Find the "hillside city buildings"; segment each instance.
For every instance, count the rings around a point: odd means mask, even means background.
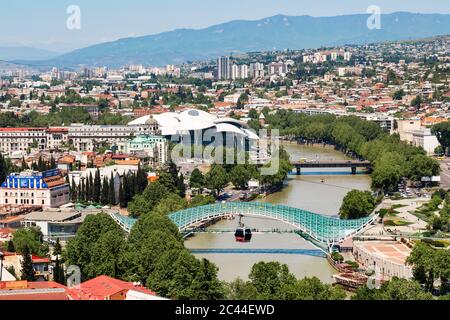
[[[175,143],[196,143],[205,148],[209,143],[220,141],[221,146],[229,137],[234,148],[241,144],[255,163],[266,164],[271,156],[257,144],[262,140],[257,130],[270,128],[270,116],[281,109],[307,115],[353,116],[375,123],[387,133],[398,135],[403,142],[422,148],[430,157],[438,153],[440,143],[431,129],[433,125],[450,120],[450,37],[446,36],[418,41],[396,42],[314,49],[255,52],[162,67],[137,64],[114,69],[102,66],[87,66],[77,70],[64,70],[54,67],[44,71],[17,69],[0,70],[0,150],[2,157],[15,172],[8,172],[0,185],[0,242],[8,242],[17,228],[35,226],[40,228],[46,241],[67,240],[73,237],[88,215],[105,212],[112,216],[121,210],[104,205],[96,205],[72,196],[71,188],[86,194],[86,186],[95,175],[110,186],[107,196],[119,202],[126,179],[144,171],[144,182],[158,180],[158,172],[172,161],[170,151]],[[38,288],[27,282],[20,283],[20,290],[0,291],[0,298],[27,295],[36,290],[44,295],[50,292],[63,299],[85,299],[91,290],[98,299],[127,298],[134,295],[143,299],[158,299],[155,294],[136,285],[104,278],[85,283],[77,290],[56,286]],[[405,256],[410,252],[406,244],[364,243],[353,245],[354,254],[365,267],[380,265],[387,277],[412,278],[412,268],[405,265]],[[188,172],[212,164],[212,159],[187,157],[175,164]],[[49,279],[48,260],[33,257],[33,261],[43,278]],[[17,267],[21,262],[17,255],[8,252],[8,263]],[[402,255],[379,254],[383,249],[394,247]],[[204,141],[205,132],[216,138]],[[251,181],[256,191],[261,182]],[[115,290],[109,290],[104,283],[114,285]]]

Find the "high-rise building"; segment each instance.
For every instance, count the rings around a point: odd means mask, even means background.
[[[332,52],[331,55],[331,60],[333,61],[337,61],[338,57],[338,53],[336,52]]]
[[[247,65],[239,65],[233,64],[231,68],[231,79],[235,80],[236,79],[244,79],[248,78],[248,76],[249,70]]]
[[[240,66],[239,66],[235,64],[233,64],[231,70],[231,79],[233,80],[241,78],[240,75]]]
[[[249,77],[249,69],[247,65],[241,65],[240,68],[240,77],[243,79],[245,79]]]
[[[346,61],[350,61],[352,56],[352,53],[350,52],[345,52],[344,55],[344,60]]]
[[[272,75],[279,75],[286,74],[288,70],[287,69],[287,65],[283,62],[273,62],[269,64],[269,74]]]
[[[230,79],[231,75],[231,67],[230,60],[228,56],[221,56],[223,57],[219,57],[217,61],[217,78],[220,80],[226,80]]]
[[[250,65],[250,70],[249,68],[250,76],[252,76],[254,78],[260,78],[264,77],[264,64],[260,63],[253,63],[251,64]]]

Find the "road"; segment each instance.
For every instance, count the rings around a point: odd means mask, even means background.
[[[440,178],[441,176],[441,180],[440,184],[441,188],[446,189],[446,190],[450,189],[450,172],[448,168],[448,167],[450,163],[450,159],[445,159],[447,160],[440,161],[441,173]]]

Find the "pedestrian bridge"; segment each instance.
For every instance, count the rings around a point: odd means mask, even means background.
[[[374,215],[364,218],[352,220],[345,220],[333,217],[321,215],[304,210],[281,205],[275,205],[267,203],[249,202],[229,202],[225,203],[215,204],[187,209],[176,212],[169,215],[170,219],[176,224],[181,232],[189,232],[212,220],[228,216],[237,216],[241,215],[267,218],[277,220],[288,224],[292,226],[308,238],[323,244],[327,245],[340,242],[350,237],[358,234],[374,221],[378,217]],[[111,217],[126,231],[129,233],[136,220],[113,213]]]

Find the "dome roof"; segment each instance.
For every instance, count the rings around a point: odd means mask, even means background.
[[[155,120],[151,114],[148,119],[145,122],[146,125],[158,125],[158,121],[156,119]]]

